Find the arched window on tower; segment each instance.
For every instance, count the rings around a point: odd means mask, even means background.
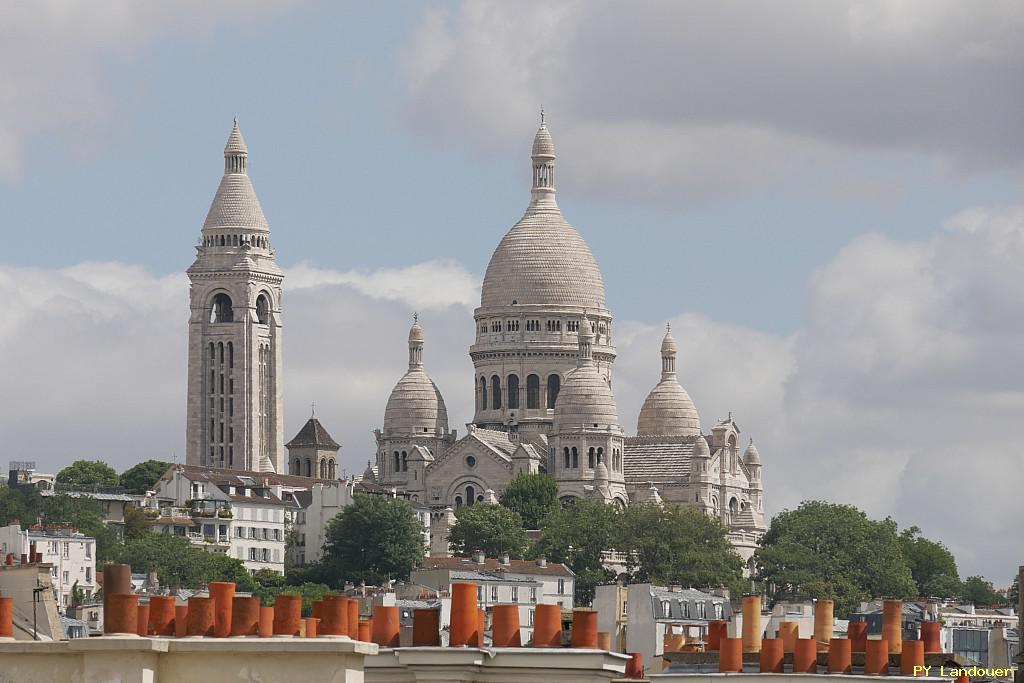
[[[396,450],[393,454],[393,472],[398,473],[400,470],[401,463],[400,462],[400,453]]]
[[[401,470],[404,472],[408,471],[408,455],[406,451],[402,451],[401,456]]]
[[[604,460],[603,448],[599,447],[598,449],[597,447],[597,464],[601,464]],[[605,462],[606,466],[608,465]]]
[[[265,294],[261,294],[257,297],[256,306],[256,311],[257,319],[260,324],[269,324],[269,300]]]
[[[575,470],[579,468],[579,461],[578,452],[576,447],[572,447],[571,451],[572,457],[572,466]]]
[[[327,475],[327,465],[326,460],[321,460],[319,464],[319,478],[324,479]]]
[[[501,383],[500,378],[495,374],[491,379],[491,401],[492,409],[496,410],[501,408],[502,404],[501,395]]]
[[[312,470],[312,462],[308,457],[305,461],[305,477],[313,477]]]
[[[233,310],[231,298],[226,293],[218,293],[213,299],[210,322],[213,323],[224,323],[233,322]]]
[[[519,379],[517,375],[512,374],[507,377],[507,387],[508,397],[507,402],[510,409],[519,409]]]
[[[486,378],[482,377],[480,379],[480,410],[487,410],[487,383]]]
[[[547,380],[547,409],[554,409],[557,398],[560,388],[560,377],[556,374],[551,374]]]
[[[570,450],[567,446],[563,450],[564,469],[569,469],[571,466],[571,461]]]
[[[729,506],[729,521],[730,523],[735,520],[738,516],[738,500],[734,497],[730,499]]]
[[[540,405],[540,380],[539,376],[535,374],[532,374],[527,377],[527,395],[526,399],[527,403],[527,409],[539,409]]]
[[[595,468],[595,450],[592,446],[588,451],[588,468],[593,469]]]
[[[472,485],[466,486],[466,505],[473,505],[476,498],[475,489]]]

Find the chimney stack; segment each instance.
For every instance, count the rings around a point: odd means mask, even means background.
[[[546,557],[542,556],[540,556],[536,559],[536,563],[538,567],[544,568],[547,566]]]
[[[502,552],[500,556],[500,563],[504,566],[510,566],[510,557],[508,552]]]
[[[481,550],[475,550],[473,553],[473,559],[474,563],[483,565],[485,562],[485,553]]]

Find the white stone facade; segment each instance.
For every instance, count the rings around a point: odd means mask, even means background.
[[[283,415],[281,384],[281,304],[283,275],[275,261],[267,223],[247,173],[248,152],[236,122],[224,151],[225,170],[201,233],[195,261],[187,271],[191,283],[188,346],[188,373],[186,457],[187,464],[230,469],[284,472]]]
[[[23,531],[18,523],[0,527],[0,557],[10,552],[17,558],[23,554],[30,555],[30,549],[34,546],[36,553],[42,554],[42,564],[49,565],[50,579],[58,607],[64,610],[71,602],[76,587],[84,598],[88,598],[97,590],[96,573],[96,540],[68,528],[43,529],[31,528]]]
[[[425,333],[418,319],[410,332],[409,370],[397,384],[387,403],[382,428],[377,430],[376,467],[368,467],[366,476],[432,508],[435,553],[452,508],[495,498],[518,472],[546,471],[558,481],[562,498],[595,497],[610,503],[665,502],[695,506],[725,523],[738,553],[748,562],[765,530],[760,457],[752,442],[741,454],[739,428],[731,415],[704,431],[694,402],[679,383],[676,368],[677,345],[668,331],[661,348],[661,377],[642,406],[635,436],[628,436],[620,422],[612,388],[612,367],[617,353],[612,342],[612,314],[607,307],[601,271],[584,239],[563,217],[554,198],[555,151],[550,132],[543,122],[532,147],[532,196],[525,214],[500,241],[485,272],[480,307],[474,312],[475,336],[469,351],[474,367],[475,416],[463,438],[450,429],[443,396],[424,368]]]

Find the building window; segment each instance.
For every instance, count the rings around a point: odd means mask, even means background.
[[[491,379],[491,401],[492,409],[496,410],[502,408],[501,391],[501,385],[500,378],[495,374]]]
[[[231,298],[226,293],[218,293],[213,299],[210,322],[213,323],[226,323],[233,322],[233,310]]]
[[[530,592],[530,599],[531,603],[536,603],[537,601],[537,588],[535,587],[531,587]],[[532,612],[531,610],[531,614],[532,616]]]
[[[588,451],[588,469],[595,469],[595,450],[592,446]]]
[[[714,609],[715,619],[719,620],[723,619],[723,603],[714,603]]]
[[[530,627],[534,626],[535,620],[535,610],[531,609],[530,611],[529,609],[529,616],[528,623]]]
[[[257,299],[256,306],[256,313],[258,322],[265,325],[269,323],[269,302],[267,296],[264,294],[260,294]]]
[[[571,462],[570,449],[564,446],[563,451],[564,469],[568,469],[571,468]]]
[[[471,469],[474,468],[477,463],[475,456],[469,454],[465,459],[465,463],[467,467]]]
[[[482,377],[480,379],[480,410],[487,410],[487,385],[486,378]]]
[[[511,602],[518,602],[519,597],[518,592],[518,586],[512,586],[511,589]]]
[[[560,595],[564,595],[565,591],[565,583],[564,579],[559,578],[557,582],[557,593]]]
[[[519,409],[519,379],[517,375],[513,374],[508,376],[507,380],[507,389],[508,397],[507,402],[510,409]]]
[[[703,602],[696,603],[697,613],[697,617],[701,619],[706,619],[706,604],[707,603]]]
[[[491,601],[496,602],[498,599],[498,586],[492,584],[490,594],[491,592]]]
[[[551,374],[547,380],[547,409],[554,409],[557,398],[560,388],[560,377],[556,374]]]
[[[572,447],[571,451],[572,459],[572,466],[575,470],[579,468],[579,461],[578,452],[576,447]]]
[[[540,405],[540,380],[539,376],[535,374],[532,374],[527,377],[527,409],[539,409]]]

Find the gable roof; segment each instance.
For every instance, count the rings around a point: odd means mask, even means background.
[[[640,485],[654,483],[664,483],[685,482],[691,469],[694,440],[689,437],[663,437],[659,439],[630,437],[625,440],[623,466],[626,483]]]
[[[292,440],[285,444],[286,448],[305,447],[313,447],[323,449],[337,450],[341,447],[329,434],[316,417],[311,417]]]

